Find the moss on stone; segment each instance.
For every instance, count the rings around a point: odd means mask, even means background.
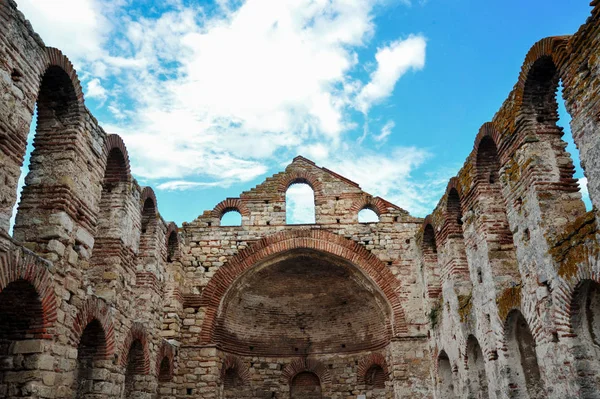
[[[497,297],[496,302],[498,310],[498,314],[501,320],[505,321],[510,311],[516,308],[520,308],[522,292],[522,285],[518,284],[503,290],[501,294]]]
[[[597,231],[594,211],[590,211],[577,219],[565,227],[564,232],[554,239],[550,237],[546,237],[548,243],[550,248],[549,252],[553,259],[558,265],[558,275],[565,279],[570,279],[576,275],[580,265],[584,265],[589,266],[589,259],[597,256],[599,252],[599,245],[595,238]]]
[[[471,312],[472,308],[472,292],[466,295],[458,295],[458,311],[460,318],[461,322],[466,322]]]

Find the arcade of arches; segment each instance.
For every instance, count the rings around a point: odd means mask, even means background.
[[[391,202],[363,191],[358,184],[299,155],[283,170],[235,198],[227,198],[182,227],[164,220],[153,188],[140,186],[132,175],[126,144],[118,135],[106,134],[86,107],[77,72],[62,51],[44,45],[13,0],[1,0],[0,15],[0,398],[264,399],[441,398],[501,399],[600,398],[600,252],[597,209],[600,198],[600,136],[598,130],[600,71],[600,2],[594,0],[590,19],[572,36],[547,37],[534,44],[526,56],[514,88],[493,118],[473,134],[475,144],[463,167],[450,181],[436,208],[425,219],[415,217]],[[587,212],[558,120],[556,91],[561,84],[565,107],[572,117],[571,126],[594,209]],[[37,108],[37,128],[25,186],[17,204],[18,179],[23,165],[29,127]],[[285,200],[301,186],[313,195],[306,221],[295,225],[293,200]],[[11,235],[8,222],[16,216]]]

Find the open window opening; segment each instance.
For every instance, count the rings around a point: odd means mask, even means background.
[[[34,138],[37,125],[37,105],[34,111],[30,127],[27,138],[26,150],[24,158],[23,165],[25,165],[21,170],[17,185],[17,194],[15,204],[12,211],[11,218],[9,224],[9,233],[12,237],[19,203],[20,203],[21,195],[23,188],[25,184],[25,178],[29,172],[29,166],[32,152],[34,148],[33,143]]]
[[[314,192],[310,185],[302,181],[291,184],[286,192],[286,224],[315,224],[315,201]]]
[[[379,217],[377,213],[372,209],[368,207],[364,207],[358,214],[358,219],[359,223],[375,223],[379,222]]]
[[[558,119],[556,124],[563,129],[564,133],[563,140],[566,144],[565,150],[571,157],[574,167],[573,178],[578,180],[580,192],[587,211],[592,210],[592,204],[587,187],[587,179],[584,175],[579,156],[579,151],[573,140],[573,136],[570,125],[571,121],[571,115],[567,112],[563,98],[563,86],[560,80],[556,96],[558,104]]]
[[[224,212],[224,213],[221,218],[220,225],[223,226],[241,226],[242,224],[242,216],[240,212],[236,209],[229,209]]]
[[[75,223],[80,216],[73,210],[64,210],[62,205],[65,200],[71,200],[72,193],[76,192],[80,183],[71,177],[81,172],[80,165],[75,163],[75,148],[78,144],[78,136],[80,129],[80,108],[72,78],[59,66],[52,66],[47,69],[42,78],[36,104],[36,114],[32,123],[30,134],[35,128],[34,142],[29,141],[27,150],[31,150],[22,173],[25,177],[14,222],[13,231],[14,236],[18,241],[35,243],[36,251],[43,250],[49,239],[42,236],[43,231],[56,222],[50,217],[60,210],[66,213]]]

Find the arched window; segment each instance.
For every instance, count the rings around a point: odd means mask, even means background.
[[[125,399],[137,397],[138,386],[140,382],[143,382],[144,366],[144,351],[142,342],[136,339],[132,343],[128,352],[126,372],[125,376],[124,397]]]
[[[36,252],[43,252],[50,238],[42,235],[42,231],[47,231],[49,226],[55,226],[57,231],[63,230],[64,235],[71,233],[66,231],[64,218],[68,218],[75,223],[86,218],[86,213],[81,211],[80,207],[65,207],[64,203],[73,203],[74,197],[79,191],[83,192],[84,182],[88,172],[86,161],[76,154],[76,147],[80,146],[81,124],[81,116],[79,102],[71,77],[61,67],[52,66],[47,69],[42,78],[37,101],[37,116],[36,131],[24,186],[21,194],[13,231],[16,239],[22,242],[34,243]],[[61,219],[51,216],[62,212]],[[81,177],[81,181],[73,177]],[[80,159],[78,163],[73,160]]]
[[[528,167],[529,171],[521,173],[526,176],[531,176],[529,180],[520,182],[525,185],[533,184],[535,180],[556,184],[547,184],[535,187],[540,205],[545,210],[543,215],[554,215],[561,214],[560,218],[554,217],[542,218],[548,229],[547,234],[553,235],[561,233],[565,223],[570,223],[585,212],[585,206],[578,191],[577,179],[573,179],[576,168],[562,138],[564,133],[563,128],[558,125],[559,119],[559,102],[563,104],[562,97],[558,102],[557,93],[560,86],[560,78],[558,69],[550,55],[541,57],[532,64],[526,77],[523,94],[522,118],[526,125],[526,134],[537,139],[528,141],[521,151],[524,157],[529,152],[543,155],[538,157],[540,161],[534,163]]]
[[[79,342],[77,356],[77,367],[75,374],[74,382],[76,385],[73,390],[76,394],[75,398],[94,398],[97,394],[97,390],[94,389],[95,378],[94,373],[98,371],[99,366],[98,362],[102,359],[106,349],[106,340],[103,328],[99,321],[94,319],[85,328]]]
[[[26,150],[23,162],[23,165],[27,165],[21,170],[17,185],[17,192],[16,201],[12,209],[11,218],[9,222],[9,234],[13,235],[13,231],[18,207],[20,201],[22,190],[25,184],[25,177],[29,171],[29,165],[33,148],[33,141],[35,134],[37,126],[37,108],[36,108],[33,115],[32,120],[27,138]]]
[[[379,217],[375,211],[367,207],[364,207],[358,214],[358,219],[359,223],[370,223],[379,222]]]
[[[506,326],[506,340],[509,352],[509,364],[511,373],[510,377],[513,382],[515,398],[539,398],[546,397],[542,384],[536,353],[536,344],[529,327],[521,312],[517,310],[513,310],[507,317]]]
[[[321,399],[322,397],[321,387],[319,377],[315,374],[311,372],[305,371],[297,374],[293,379],[291,385],[291,399]]]
[[[575,169],[573,177],[578,180],[580,191],[582,195],[582,199],[588,211],[592,209],[592,205],[587,186],[587,179],[584,175],[577,147],[574,142],[570,126],[571,120],[571,115],[567,112],[563,98],[563,89],[562,82],[559,82],[559,86],[556,97],[558,101],[558,116],[557,125],[564,130],[563,140],[567,143],[566,151],[572,158]]]
[[[236,209],[229,209],[224,212],[224,213],[221,218],[220,226],[241,226],[242,222],[242,216],[240,212]]]
[[[35,378],[35,374],[31,374],[37,367],[38,351],[32,350],[23,351],[19,349],[21,341],[26,341],[34,339],[36,332],[43,324],[44,314],[41,300],[35,288],[28,281],[18,280],[8,284],[0,294],[0,362],[3,366],[0,370],[0,382],[3,392],[22,392],[31,382],[31,378]],[[10,375],[10,379],[5,378]],[[35,348],[36,344],[31,346]]]
[[[314,191],[307,183],[301,182],[296,182],[291,184],[286,192],[286,224],[315,224],[315,202]]]
[[[446,353],[443,350],[438,357],[438,387],[440,395],[440,398],[449,399],[454,399],[455,397],[453,380],[452,369],[449,359]]]
[[[488,384],[483,353],[477,339],[472,335],[470,335],[467,341],[467,359],[468,367],[469,389],[471,395],[475,398],[489,398],[488,388]]]
[[[591,280],[585,280],[579,284],[574,293],[571,307],[572,311],[571,320],[573,329],[575,334],[573,350],[579,383],[581,387],[581,397],[600,397],[600,388],[598,385],[598,380],[600,373],[600,284]]]

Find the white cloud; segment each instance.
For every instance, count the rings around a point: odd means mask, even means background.
[[[168,182],[162,183],[157,186],[157,189],[161,190],[178,191],[187,190],[193,188],[207,188],[219,186],[219,183],[207,183],[188,181],[177,180],[169,181]]]
[[[100,2],[96,0],[18,0],[18,7],[31,22],[36,32],[40,34],[46,45],[59,48],[74,62],[85,60],[94,60],[105,54],[104,45],[111,27],[108,20],[102,12],[104,8],[108,6],[110,1]]]
[[[583,197],[589,196],[588,186],[588,182],[586,177],[583,177],[579,178],[580,191]]]
[[[323,165],[328,168],[358,183],[363,190],[373,195],[379,196],[399,206],[417,216],[424,216],[431,212],[443,193],[449,178],[457,171],[449,170],[441,171],[437,174],[418,181],[413,176],[414,171],[432,156],[429,152],[422,149],[411,147],[394,148],[389,154],[374,152],[363,149],[353,149],[346,152],[337,153],[336,156]]]
[[[382,142],[386,140],[390,135],[392,131],[392,130],[395,126],[395,122],[391,120],[390,120],[382,127],[381,132],[380,134],[375,136],[374,139],[377,142]]]
[[[62,49],[70,58],[84,65],[82,79],[87,85],[87,97],[104,101],[110,119],[101,122],[106,131],[120,134],[126,142],[134,174],[141,178],[158,181],[157,189],[182,190],[216,186],[227,187],[235,183],[250,181],[266,173],[280,161],[301,153],[362,184],[365,190],[384,197],[418,213],[424,209],[419,200],[430,193],[412,182],[411,173],[429,156],[425,151],[414,148],[397,148],[388,155],[372,153],[348,139],[348,132],[358,126],[351,113],[355,108],[366,114],[372,107],[392,94],[396,83],[407,71],[424,67],[426,42],[422,36],[411,36],[378,49],[375,55],[376,66],[367,83],[357,79],[356,74],[370,58],[359,59],[358,53],[372,44],[375,30],[373,9],[381,0],[280,1],[260,0],[234,1],[218,0],[219,8],[208,15],[203,9],[176,1],[161,4],[155,18],[127,14],[123,0],[60,0],[50,1],[20,0],[20,7],[47,43]],[[373,140],[383,143],[390,135],[395,123],[389,120]],[[312,197],[306,195],[292,204],[303,204]]]
[[[377,64],[377,68],[371,75],[371,80],[367,85],[363,87],[357,98],[357,108],[364,113],[368,112],[372,105],[391,95],[396,83],[408,70],[413,69],[419,70],[423,68],[425,64],[425,58],[426,42],[424,37],[420,36],[411,36],[405,40],[399,40],[394,42],[389,45],[378,50],[376,56]]]
[[[359,223],[364,223],[377,222],[379,221],[379,217],[377,215],[373,210],[369,209],[362,209],[358,214],[358,219]]]
[[[87,98],[95,98],[101,101],[107,99],[107,93],[106,89],[102,85],[100,79],[94,78],[88,82],[86,94]]]
[[[286,222],[289,224],[308,224],[315,223],[315,214],[314,193],[308,184],[293,184],[288,189],[286,193]]]

